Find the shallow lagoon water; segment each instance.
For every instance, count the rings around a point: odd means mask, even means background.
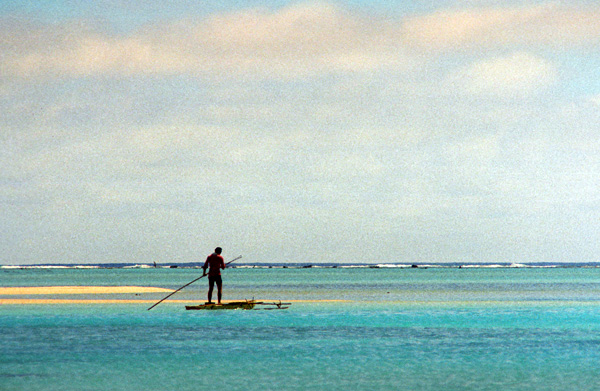
[[[142,300],[132,304],[92,304],[0,305],[0,390],[200,390],[207,389],[244,390],[563,390],[600,389],[600,283],[600,269],[576,268],[533,269],[339,269],[232,269],[225,271],[225,300],[246,298],[295,300],[287,311],[184,311],[182,302],[165,302],[148,312],[148,301],[159,300],[165,294],[107,295],[101,297]],[[60,269],[10,270],[0,270],[0,286],[75,285],[140,285],[175,289],[198,276],[198,269]],[[206,284],[203,280],[174,295],[173,299],[196,303],[204,300]],[[78,294],[68,298],[86,299]]]

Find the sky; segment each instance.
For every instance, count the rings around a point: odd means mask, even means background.
[[[230,1],[16,0],[0,4],[0,264],[133,262],[140,263],[200,262],[218,245],[227,260],[241,254],[245,262],[364,262],[368,263],[491,262],[600,262],[600,6],[594,1],[445,0],[441,1]]]

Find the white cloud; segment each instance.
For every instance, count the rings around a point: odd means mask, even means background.
[[[542,91],[554,84],[558,77],[558,72],[556,67],[552,62],[531,54],[520,52],[509,56],[480,61],[472,64],[449,77],[449,85],[456,89],[465,91],[469,93],[503,97],[526,96]]]
[[[598,45],[600,41],[600,10],[596,8],[579,10],[552,4],[517,7],[487,7],[440,11],[426,15],[396,19],[350,12],[338,6],[318,2],[297,4],[276,10],[252,9],[212,16],[203,20],[183,20],[151,24],[140,30],[126,35],[114,35],[99,29],[91,29],[84,24],[44,25],[3,23],[0,28],[3,56],[0,63],[4,75],[28,77],[38,76],[134,75],[138,74],[163,75],[174,74],[277,77],[299,77],[334,72],[366,72],[384,69],[409,70],[427,60],[423,52],[505,49],[522,50],[530,46],[569,49],[571,45]]]
[[[389,67],[405,68],[413,65],[416,59],[409,56],[398,43],[389,37],[390,23],[378,18],[362,18],[325,3],[294,5],[275,11],[255,9],[214,16],[202,21],[185,20],[153,25],[128,36],[113,36],[74,25],[60,26],[27,27],[12,26],[12,28],[33,30],[14,33],[7,28],[0,33],[6,38],[5,57],[1,64],[8,74],[24,76],[39,75],[145,74],[168,74],[183,73],[196,74],[217,73],[225,75],[237,74],[270,75],[282,77],[311,75],[316,73],[346,71],[365,71]],[[37,36],[41,43],[31,44],[30,39],[23,42],[18,39],[28,33]]]
[[[489,136],[478,136],[474,138],[459,142],[452,146],[449,150],[455,158],[463,160],[464,159],[468,160],[470,166],[479,165],[483,163],[488,163],[498,156],[500,149],[499,142],[499,138],[497,134]]]
[[[403,27],[403,33],[410,45],[421,50],[448,51],[480,49],[492,49],[500,47],[510,47],[519,48],[532,46],[569,49],[571,45],[598,45],[600,41],[600,9],[593,7],[580,9],[554,3],[546,3],[515,7],[487,7],[467,8],[459,10],[444,10],[421,16],[417,16],[407,20]]]
[[[593,95],[595,96],[591,96],[588,98],[589,102],[594,103],[592,104],[596,105],[600,106],[600,95]]]

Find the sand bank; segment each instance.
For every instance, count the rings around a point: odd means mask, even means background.
[[[141,304],[154,304],[158,300],[150,300],[142,299],[138,300],[132,299],[83,299],[79,300],[75,299],[0,299],[0,305],[21,305],[46,304],[50,305],[55,304]],[[190,304],[189,300],[171,300],[164,303],[181,303]]]
[[[31,299],[27,298],[9,299],[0,298],[0,305],[12,305],[57,304],[153,304],[157,302],[157,300],[143,299],[61,299]],[[285,302],[298,303],[321,303],[344,302],[352,302],[348,300],[284,300]],[[166,304],[170,303],[185,304],[204,304],[196,302],[192,300],[170,299],[164,302]],[[240,299],[236,300],[223,300],[224,303],[235,301],[242,301],[245,299]],[[260,300],[266,302],[279,302],[279,300]]]
[[[112,294],[135,293],[173,292],[173,290],[161,288],[153,287],[127,286],[48,286],[44,287],[0,287],[0,295],[49,295],[72,294]]]

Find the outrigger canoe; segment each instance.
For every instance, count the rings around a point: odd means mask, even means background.
[[[287,309],[291,303],[272,302],[260,302],[253,300],[245,300],[247,301],[232,302],[221,304],[210,303],[206,303],[201,305],[195,305],[185,306],[186,310],[228,310],[237,309],[250,310],[255,309],[255,306],[265,306],[260,308],[264,310],[283,309]]]

